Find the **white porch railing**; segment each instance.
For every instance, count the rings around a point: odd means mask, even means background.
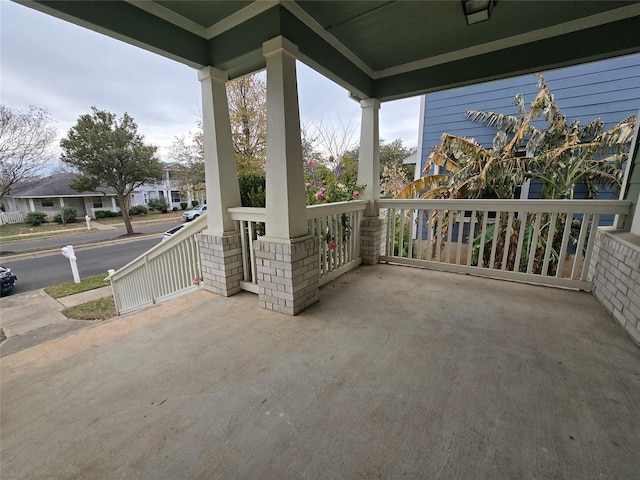
[[[589,264],[596,235],[596,227],[601,223],[602,215],[611,215],[610,226],[613,222],[613,215],[624,216],[629,212],[630,201],[576,200],[381,200],[376,202],[388,219],[382,261],[430,267],[450,271],[580,289],[590,291]]]
[[[319,266],[320,286],[361,263],[360,250],[360,223],[367,201],[351,201],[309,206],[306,208],[310,234],[319,237]],[[228,209],[232,218],[238,222],[241,239],[243,262],[243,280],[240,287],[245,290],[258,293],[255,256],[253,244],[257,237],[265,234],[266,209],[260,208],[237,207]]]
[[[363,262],[360,255],[360,226],[363,213],[368,201],[356,200],[352,201],[307,206],[307,216],[309,223],[309,231],[311,235],[319,237],[319,285],[321,286]]]
[[[182,229],[165,241],[159,244],[114,273],[110,277],[117,314],[124,314],[201,287],[194,285],[194,280],[201,280],[200,257],[199,245],[196,234],[200,232],[206,228],[206,216],[201,216]]]
[[[0,225],[20,223],[25,223],[25,217],[23,213],[18,211],[19,212],[0,212]]]

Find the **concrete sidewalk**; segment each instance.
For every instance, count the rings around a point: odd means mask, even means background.
[[[72,320],[67,318],[60,312],[66,308],[84,303],[111,295],[111,285],[93,290],[61,298],[56,300],[51,297],[42,290],[37,290],[20,294],[3,297],[0,306],[0,326],[4,331],[7,338],[0,346],[0,358],[34,346],[69,334],[73,332],[93,326],[98,322],[82,320]]]
[[[390,265],[377,265],[357,269],[323,286],[318,303],[294,318],[259,308],[256,296],[243,292],[227,299],[202,290],[4,357],[0,365],[2,479],[14,479],[291,479],[636,479],[640,470],[640,350],[590,294]]]

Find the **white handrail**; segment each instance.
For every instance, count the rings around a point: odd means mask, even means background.
[[[189,291],[199,287],[201,277],[199,244],[196,235],[206,228],[206,215],[202,215],[173,235],[167,240],[158,244],[108,277],[111,281],[115,305],[118,314],[124,314]]]

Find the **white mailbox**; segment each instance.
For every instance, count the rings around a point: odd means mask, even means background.
[[[76,258],[73,246],[69,245],[65,247],[62,247],[61,251],[62,255],[69,259],[72,272],[75,283],[80,283],[80,279],[77,266]]]

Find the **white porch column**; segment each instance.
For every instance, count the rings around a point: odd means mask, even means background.
[[[228,105],[225,84],[228,79],[226,73],[212,67],[206,67],[198,71],[198,77],[201,83],[202,91],[205,170],[207,197],[207,204],[208,232],[217,235],[236,230],[236,225],[227,212],[227,208],[241,206],[240,196],[228,109]]]
[[[366,188],[360,198],[370,202],[365,211],[364,216],[377,217],[379,212],[372,202],[380,198],[380,169],[379,146],[379,114],[380,102],[376,99],[366,99],[360,101],[361,109],[361,129],[359,153],[358,168],[358,184],[366,184]]]
[[[261,307],[291,315],[295,315],[317,301],[319,296],[318,238],[309,236],[307,218],[297,89],[296,66],[297,47],[285,38],[278,37],[263,43],[263,53],[266,58],[267,82],[267,151],[266,174],[266,237],[261,237],[254,243],[256,256],[259,303]]]
[[[379,216],[379,211],[374,202],[380,198],[380,170],[379,147],[379,114],[380,102],[376,99],[366,99],[360,101],[361,109],[361,130],[358,167],[358,184],[366,184],[366,188],[360,198],[369,201],[360,225],[361,241],[360,250],[363,264],[375,264],[379,263],[381,243],[384,232],[384,219]]]
[[[236,223],[227,211],[228,208],[241,206],[241,202],[232,137],[225,84],[228,78],[226,73],[209,66],[197,71],[202,88],[205,173],[207,196],[207,229],[199,235],[201,258],[201,267],[205,289],[228,297],[240,291],[240,281],[242,277],[242,255],[240,234],[237,230]]]
[[[306,217],[306,200],[305,196],[296,71],[296,58],[298,51],[296,46],[282,36],[263,43],[263,53],[266,58],[267,84],[267,150],[266,173],[266,209],[267,213],[266,234],[269,239],[288,241],[308,234],[308,225]]]

